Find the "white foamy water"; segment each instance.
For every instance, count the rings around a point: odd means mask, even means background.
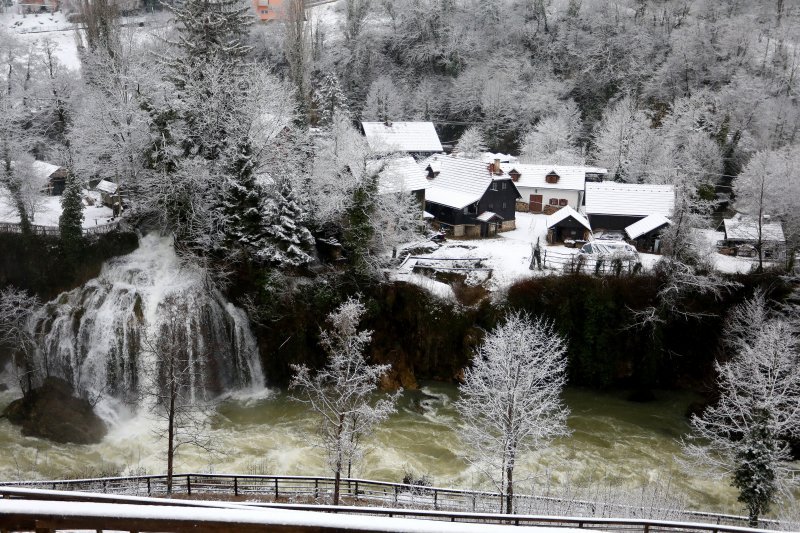
[[[142,238],[138,249],[131,254],[108,261],[97,278],[47,304],[33,320],[33,327],[42,340],[43,349],[38,355],[37,367],[39,379],[46,375],[61,377],[69,381],[77,391],[91,398],[100,398],[101,414],[108,420],[113,420],[120,408],[118,401],[136,402],[142,387],[153,385],[146,374],[155,371],[158,362],[148,344],[154,342],[165,328],[177,329],[186,340],[186,355],[190,365],[191,394],[193,398],[206,400],[223,393],[242,389],[261,390],[264,386],[264,379],[255,339],[250,331],[247,316],[208,284],[203,272],[198,268],[183,264],[176,254],[169,238],[151,234]]]

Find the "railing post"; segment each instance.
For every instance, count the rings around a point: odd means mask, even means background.
[[[434,510],[438,510],[438,490],[434,490]]]
[[[314,483],[314,498],[317,499],[319,498],[319,479],[317,478],[315,478]]]
[[[395,490],[395,504],[397,504],[399,500],[399,488],[396,484],[394,488]]]
[[[147,486],[147,493],[149,497],[151,494],[151,481],[149,477],[146,478]]]
[[[236,477],[234,477],[234,495],[237,496],[238,496],[238,478]]]
[[[278,479],[276,476],[275,481],[274,491],[275,493],[275,498],[277,501],[279,494],[279,488],[278,483]]]
[[[188,473],[186,477],[187,479],[187,495],[191,495],[191,479],[189,474]]]
[[[356,479],[355,484],[355,499],[358,500],[358,494],[359,490],[358,486],[358,482]]]
[[[106,493],[107,491],[107,482],[105,479],[103,482],[103,492]]]

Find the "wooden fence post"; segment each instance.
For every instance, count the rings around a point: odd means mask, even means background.
[[[274,491],[275,493],[275,498],[277,501],[279,494],[279,488],[278,483],[278,479],[276,476],[275,481]]]
[[[191,482],[190,475],[187,474],[186,479],[187,477],[187,495],[190,495],[191,497]]]
[[[234,477],[234,495],[237,496],[238,496],[238,478],[236,477]]]
[[[358,500],[358,494],[359,490],[358,486],[358,482],[356,479],[355,484],[355,499]]]
[[[147,493],[149,497],[151,494],[151,482],[149,477],[146,478],[147,484]]]
[[[395,501],[396,505],[398,503],[399,495],[399,488],[396,484],[394,488],[395,490]]]

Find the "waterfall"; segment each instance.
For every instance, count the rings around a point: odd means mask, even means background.
[[[139,248],[131,254],[113,259],[105,263],[98,277],[46,304],[33,319],[31,325],[41,342],[35,368],[38,377],[55,376],[66,379],[83,395],[89,397],[107,397],[131,403],[140,397],[141,388],[154,385],[153,375],[159,364],[157,352],[151,348],[166,332],[179,333],[181,354],[188,362],[192,398],[208,399],[227,391],[249,388],[263,388],[264,380],[256,342],[249,328],[246,313],[229,302],[215,289],[209,288],[201,269],[183,264],[176,254],[170,238],[149,234],[141,239]]]

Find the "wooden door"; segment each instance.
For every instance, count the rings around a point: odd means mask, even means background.
[[[541,213],[543,206],[543,195],[538,195],[530,194],[530,201],[529,208],[530,212],[535,213]]]

